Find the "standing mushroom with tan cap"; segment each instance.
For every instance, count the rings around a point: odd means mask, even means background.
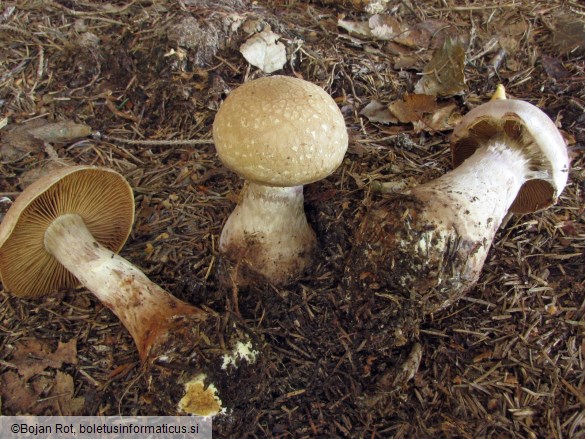
[[[522,213],[534,212],[555,204],[567,181],[569,164],[565,142],[554,124],[544,112],[527,102],[505,98],[505,93],[502,99],[497,98],[474,109],[465,115],[453,132],[451,146],[454,170],[435,180],[414,188],[405,193],[388,196],[375,202],[366,216],[356,236],[356,244],[348,261],[347,276],[355,292],[377,290],[384,294],[403,298],[397,308],[389,298],[385,310],[390,318],[401,315],[406,329],[397,330],[396,341],[406,342],[409,332],[417,332],[416,324],[406,322],[446,307],[462,296],[477,280],[494,237],[507,212]],[[366,302],[374,299],[363,297]]]
[[[225,224],[220,239],[219,247],[223,257],[237,265],[241,264],[275,284],[284,284],[292,280],[310,264],[316,243],[315,233],[307,222],[303,204],[303,185],[323,179],[337,169],[342,161],[348,146],[348,136],[343,117],[334,100],[319,86],[300,79],[281,76],[270,76],[247,82],[232,92],[218,111],[213,126],[213,137],[220,160],[229,168],[247,180],[240,202]]]
[[[226,383],[226,375],[238,373],[235,369],[245,362],[254,362],[256,353],[252,348],[251,340],[231,323],[227,329],[221,328],[221,317],[183,302],[149,280],[140,270],[117,254],[129,236],[134,218],[134,201],[131,187],[122,176],[111,170],[89,166],[77,166],[57,169],[27,187],[10,208],[0,226],[0,277],[5,289],[20,297],[35,297],[63,289],[83,285],[117,315],[134,339],[142,362],[148,367],[154,364],[168,393],[156,395],[164,402],[166,395],[183,395],[181,400],[174,400],[167,414],[177,411],[201,415],[214,415],[225,407],[221,400],[223,387],[215,388],[214,382]],[[217,335],[224,329],[231,336],[223,340],[225,334]],[[169,380],[170,375],[175,376],[179,380]]]

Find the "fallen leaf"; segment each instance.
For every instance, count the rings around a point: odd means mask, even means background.
[[[444,131],[453,129],[455,125],[459,122],[462,116],[456,111],[458,107],[455,103],[448,103],[437,108],[434,112],[424,115],[422,119],[418,121],[414,121],[413,125],[415,132],[428,131]]]
[[[428,46],[430,41],[431,35],[429,32],[424,29],[417,28],[409,29],[398,35],[394,39],[395,42],[410,48],[413,49],[426,49]]]
[[[430,47],[436,48],[441,46],[446,38],[457,34],[457,27],[444,21],[434,20],[430,19],[416,24],[408,28],[405,28],[403,33],[397,36],[394,40],[396,42],[413,49],[426,49]]]
[[[389,41],[400,35],[403,31],[399,22],[391,16],[386,14],[377,14],[370,17],[368,21],[352,21],[339,19],[337,25],[350,33],[357,34],[357,35],[378,40]]]
[[[407,56],[399,55],[394,61],[393,67],[395,70],[399,70],[416,69],[417,65],[420,61],[417,57],[413,56]]]
[[[459,41],[452,38],[447,38],[442,46],[435,51],[431,60],[423,70],[423,76],[417,83],[415,87],[415,93],[422,94],[427,94],[439,96],[451,96],[461,92],[466,89],[464,74],[465,50],[463,46]]]
[[[287,62],[285,45],[277,41],[280,37],[268,28],[250,37],[245,43],[240,46],[240,51],[246,60],[252,65],[260,69],[266,73],[270,73],[282,69]]]
[[[391,16],[386,14],[375,14],[368,20],[371,36],[379,40],[391,40],[401,34],[402,30],[399,22]]]
[[[398,121],[389,111],[388,107],[375,100],[372,100],[361,110],[359,114],[367,118],[370,122],[381,123],[397,123]]]
[[[35,375],[40,373],[49,367],[57,369],[61,367],[63,363],[73,364],[77,364],[77,355],[76,346],[77,340],[73,339],[66,343],[59,342],[56,350],[52,353],[44,342],[34,339],[25,339],[16,343],[15,349],[12,354],[11,362],[17,367],[20,374],[25,382]]]
[[[29,130],[30,134],[37,139],[50,143],[54,142],[63,143],[75,140],[89,136],[92,132],[92,128],[84,124],[79,124],[72,121],[64,121],[62,122],[48,123],[42,126],[35,128]]]
[[[58,415],[71,416],[80,415],[85,405],[85,397],[74,397],[74,384],[72,375],[57,371],[53,384],[49,391],[40,402],[35,405],[31,411],[35,414],[46,414],[47,410],[53,415],[60,414]]]
[[[454,24],[439,20],[429,19],[431,20],[426,20],[415,25],[415,29],[419,29],[428,33],[430,36],[428,47],[434,49],[441,47],[446,39],[456,36],[459,38],[464,38],[466,37],[458,34],[459,30],[457,26]]]
[[[23,413],[28,411],[31,406],[35,404],[38,396],[16,372],[8,371],[0,376],[0,395],[2,398],[2,402],[3,408],[15,413]]]
[[[555,24],[555,28],[553,34],[553,43],[560,53],[572,53],[575,55],[582,55],[585,51],[585,21],[579,19],[568,17],[560,17]]]
[[[402,123],[407,123],[421,120],[424,113],[432,113],[437,107],[435,96],[423,94],[405,94],[402,100],[395,101],[389,105],[389,111],[394,116]]]
[[[350,0],[342,2],[344,6],[352,5],[356,10],[365,12],[369,14],[374,14],[382,12],[386,9],[387,5],[391,0]],[[332,4],[341,3],[340,0],[321,0],[327,4]]]
[[[565,79],[571,75],[565,68],[561,60],[557,58],[544,55],[542,57],[542,63],[545,70],[548,76],[552,79],[556,81],[560,80]]]
[[[42,150],[43,142],[33,136],[30,132],[31,129],[38,127],[46,123],[46,121],[39,119],[35,119],[24,124],[8,127],[2,132],[2,136],[0,144],[0,159],[3,161],[12,161],[20,159],[27,155],[40,153]]]
[[[339,19],[337,25],[343,29],[351,33],[366,37],[371,37],[371,31],[368,22],[364,21],[354,21]]]
[[[66,416],[81,415],[85,404],[85,397],[74,397],[74,385],[72,376],[57,370],[55,377],[45,376],[39,377],[29,384],[15,372],[9,371],[0,376],[0,396],[2,397],[3,407],[14,413],[41,415],[62,415]]]
[[[48,160],[39,161],[37,166],[31,168],[23,172],[18,179],[18,182],[21,189],[24,189],[31,184],[42,177],[53,171],[71,164],[67,161],[59,159],[54,160],[50,159],[46,159]]]
[[[56,351],[50,356],[54,361],[58,361],[62,363],[73,364],[77,364],[78,361],[77,356],[77,339],[74,338],[64,343],[59,340]]]

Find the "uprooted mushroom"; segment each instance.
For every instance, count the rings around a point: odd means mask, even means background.
[[[306,219],[303,203],[303,185],[325,178],[341,164],[348,145],[348,137],[343,117],[334,100],[319,86],[297,78],[273,75],[247,82],[232,92],[220,108],[213,125],[213,138],[221,161],[228,167],[249,181],[238,205],[228,219],[221,234],[219,247],[225,261],[259,275],[275,284],[286,284],[300,274],[311,263],[316,243],[316,236]],[[239,271],[236,278],[245,283],[247,277]]]
[[[346,276],[352,288],[353,313],[364,323],[372,316],[390,332],[380,339],[380,344],[398,346],[404,344],[416,334],[421,317],[437,311],[453,303],[477,282],[493,239],[508,211],[522,214],[541,210],[556,202],[567,181],[569,166],[567,150],[563,137],[549,117],[534,105],[520,100],[506,99],[505,94],[475,108],[464,116],[452,134],[451,147],[454,169],[441,177],[400,194],[387,195],[373,202],[356,235],[356,243],[348,260]]]
[[[178,395],[172,402],[176,406],[159,409],[203,415],[214,415],[226,408],[222,393],[227,382],[239,373],[238,367],[254,362],[257,352],[252,339],[234,322],[179,300],[151,281],[139,269],[117,254],[129,236],[134,217],[134,201],[131,187],[121,175],[109,169],[86,166],[73,166],[53,171],[27,187],[10,208],[0,226],[0,276],[5,289],[20,297],[36,297],[58,290],[82,285],[88,289],[119,318],[134,339],[142,362],[151,370],[156,369],[158,382],[166,387],[160,397]]]

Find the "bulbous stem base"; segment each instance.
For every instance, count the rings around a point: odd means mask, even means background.
[[[427,315],[449,306],[476,283],[496,232],[519,191],[529,171],[525,160],[521,153],[499,142],[494,142],[479,149],[459,167],[437,179],[400,194],[390,194],[375,202],[362,223],[356,236],[356,243],[348,259],[345,278],[351,292],[351,308],[355,319],[381,328],[387,335],[381,343],[402,345],[417,332],[420,321]]]
[[[250,183],[243,192],[241,201],[227,220],[222,232],[219,245],[222,256],[237,266],[242,266],[262,276],[272,283],[279,285],[286,284],[302,273],[310,265],[316,243],[316,235],[308,223],[304,211],[303,186],[291,187],[271,187]]]

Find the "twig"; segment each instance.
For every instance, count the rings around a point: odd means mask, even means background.
[[[97,133],[93,136],[98,140],[102,139],[109,141],[122,143],[130,145],[162,146],[167,145],[185,145],[208,144],[212,144],[214,143],[212,139],[187,139],[163,140],[165,139],[157,140],[147,140],[127,139],[109,136],[110,135],[101,135]]]
[[[440,8],[432,9],[433,12],[451,12],[455,11],[459,12],[479,10],[492,9],[496,9],[500,8],[505,9],[515,8],[519,5],[515,4],[506,4],[504,5],[492,5],[470,6],[452,6],[444,8]]]

